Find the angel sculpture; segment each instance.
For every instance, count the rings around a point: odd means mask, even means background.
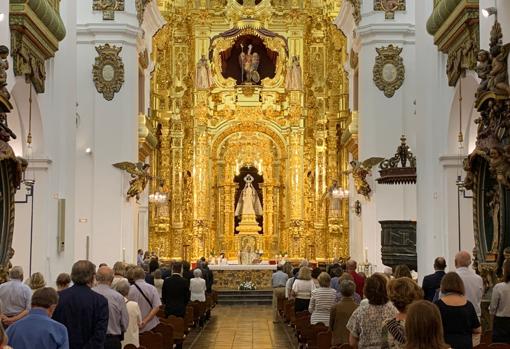
[[[130,186],[127,192],[127,199],[134,197],[138,200],[140,197],[140,193],[142,193],[151,177],[148,172],[151,165],[140,162],[135,163],[129,162],[120,162],[113,164],[113,166],[127,172],[131,175]]]
[[[260,76],[257,70],[259,66],[260,61],[260,57],[258,53],[254,52],[252,54],[253,45],[249,44],[248,46],[248,50],[245,54],[243,44],[241,44],[241,53],[239,56],[239,62],[241,69],[241,82],[245,83],[252,83],[252,82],[256,84],[260,82]]]
[[[358,194],[364,195],[366,199],[370,199],[370,194],[372,190],[366,179],[367,175],[371,175],[371,170],[374,166],[378,164],[384,160],[384,158],[378,157],[372,157],[362,162],[357,160],[352,160],[350,163],[352,169],[343,173],[348,174],[352,173],[356,190]]]

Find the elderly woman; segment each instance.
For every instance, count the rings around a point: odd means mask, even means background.
[[[27,285],[31,288],[33,294],[36,290],[37,290],[46,286],[46,283],[43,275],[39,272],[34,272],[31,276],[27,281]]]
[[[124,339],[122,342],[122,348],[129,344],[134,344],[137,348],[139,345],[139,325],[142,321],[141,311],[139,306],[136,302],[127,300],[127,297],[130,290],[130,286],[128,280],[119,280],[113,288],[121,294],[124,298],[126,305],[128,313],[129,318],[128,327],[124,335]]]
[[[118,261],[113,266],[114,278],[112,282],[112,287],[114,287],[116,283],[120,281],[121,280],[128,280],[125,278],[126,270],[126,265],[124,262]]]
[[[311,296],[311,292],[315,289],[315,285],[311,277],[311,269],[307,266],[302,266],[300,269],[297,277],[292,285],[292,289],[291,293],[293,298],[296,300],[294,305],[296,313],[308,310],[309,305]]]
[[[311,314],[310,322],[312,325],[321,322],[327,326],[329,326],[329,322],[330,314],[331,309],[335,303],[336,299],[336,292],[330,285],[331,278],[329,274],[325,272],[321,272],[318,276],[317,279],[319,283],[319,288],[314,289],[311,293],[311,296],[308,310]]]
[[[473,304],[466,299],[465,294],[465,290],[463,282],[459,275],[455,272],[449,272],[442,278],[440,289],[442,296],[439,300],[435,302],[441,314],[445,342],[454,348],[468,349],[473,347],[472,342],[472,338],[473,334],[481,334],[481,328],[479,320],[475,310]]]
[[[190,280],[190,293],[191,291],[190,301],[195,301],[205,302],[206,300],[205,291],[206,293],[206,282],[202,277],[202,271],[198,268],[193,271],[193,273],[194,277]]]
[[[339,278],[338,283],[339,281],[339,284],[343,281],[347,280],[355,282],[354,281],[354,279],[351,274],[347,273],[343,273]],[[352,296],[352,297],[357,305],[359,305],[361,302],[361,297],[358,293],[354,292],[354,293]],[[342,299],[342,294],[338,289],[337,293],[336,302],[340,302]]]
[[[388,302],[388,298],[386,286],[387,280],[382,274],[376,273],[366,279],[363,292],[368,300],[368,305],[358,307],[353,313],[346,326],[350,333],[349,340],[349,344],[355,348],[374,349],[378,349],[382,347],[383,342],[381,336],[384,320],[395,317],[398,313],[394,306]]]
[[[353,312],[358,308],[358,306],[353,297],[355,293],[356,286],[353,280],[346,279],[341,281],[339,288],[341,295],[341,299],[335,306],[331,308],[330,317],[330,328],[333,333],[332,338],[332,344],[337,346],[349,342],[349,333],[346,328],[346,325]]]
[[[437,308],[430,301],[420,300],[411,304],[408,309],[405,326],[406,337],[407,341],[404,347],[406,349],[445,349],[450,347],[444,342],[440,313]]]
[[[505,260],[503,264],[503,281],[495,285],[492,292],[491,302],[489,308],[490,315],[494,315],[492,341],[495,343],[510,343],[510,260]]]
[[[156,288],[160,297],[161,299],[162,297],[162,289],[164,281],[162,277],[162,273],[160,269],[158,269],[153,272],[154,281],[154,285]]]
[[[400,349],[404,349],[406,341],[405,330],[406,311],[408,306],[413,302],[423,298],[423,291],[412,279],[405,277],[400,278],[391,280],[387,287],[390,300],[398,311],[397,315],[391,319],[387,319],[384,323],[382,332],[383,348]]]

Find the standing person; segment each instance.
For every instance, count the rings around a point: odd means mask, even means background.
[[[69,274],[66,273],[62,273],[58,275],[56,280],[57,292],[59,292],[63,290],[68,288],[71,282],[71,279]]]
[[[510,343],[510,260],[505,260],[503,264],[503,281],[495,285],[492,292],[491,302],[489,308],[490,314],[494,316],[493,324],[492,341],[495,343]]]
[[[206,294],[205,296],[206,288],[206,283],[204,279],[202,278],[202,274],[201,270],[197,268],[193,271],[194,277],[189,281],[190,283],[190,301],[194,301],[205,302],[206,300]]]
[[[122,295],[127,309],[129,320],[127,329],[124,334],[124,338],[121,344],[123,349],[127,344],[134,344],[138,349],[139,343],[139,326],[142,321],[141,311],[139,306],[136,302],[128,300],[127,297],[130,290],[130,286],[128,280],[121,280],[115,284],[114,289]]]
[[[315,285],[311,277],[311,269],[307,266],[303,266],[299,269],[299,273],[292,286],[292,296],[295,300],[294,308],[296,313],[299,312],[308,310],[311,296],[311,292],[315,289]]]
[[[480,323],[473,304],[467,299],[463,282],[460,276],[455,272],[448,272],[443,278],[441,284],[441,294],[443,295],[439,300],[435,302],[441,314],[445,342],[455,349],[469,349],[473,347],[473,334],[480,334],[481,330]]]
[[[446,264],[444,257],[437,257],[434,261],[434,267],[435,273],[425,276],[423,280],[422,287],[424,294],[424,299],[432,302],[439,290],[441,281],[445,274]]]
[[[356,285],[350,280],[341,280],[339,286],[339,290],[342,296],[340,301],[335,306],[331,308],[330,317],[330,322],[329,326],[332,332],[332,345],[340,345],[349,342],[349,333],[346,327],[347,323],[351,316],[358,306],[353,297]]]
[[[407,277],[407,278],[412,279],[412,276],[411,271],[407,265],[403,264],[399,265],[398,265],[395,267],[394,278],[398,278]]]
[[[51,319],[51,317],[58,303],[58,293],[52,287],[44,287],[35,291],[32,297],[29,315],[18,321],[7,329],[7,335],[10,345],[17,349],[30,349],[34,348],[41,349],[69,349],[69,342],[67,330],[63,324]]]
[[[407,277],[400,277],[389,281],[387,289],[389,298],[392,303],[398,311],[398,313],[395,317],[385,320],[384,323],[382,332],[383,348],[398,349],[404,349],[406,341],[405,330],[405,325],[407,308],[412,302],[423,299],[423,292],[419,286],[411,279]]]
[[[142,249],[138,249],[137,254],[137,266],[142,266],[144,262],[143,250]]]
[[[113,271],[114,275],[112,283],[112,289],[116,284],[116,283],[122,280],[128,280],[125,278],[126,272],[126,265],[124,262],[118,261],[113,266]]]
[[[8,341],[8,339],[4,329],[3,326],[0,325],[0,349],[13,349],[12,347],[7,345]]]
[[[455,262],[456,272],[459,275],[463,282],[465,291],[465,296],[469,302],[471,302],[475,309],[477,315],[480,320],[481,314],[481,302],[484,291],[484,287],[482,278],[473,271],[468,269],[471,263],[471,255],[466,251],[461,251],[456,254],[455,258]]]
[[[336,300],[336,291],[330,287],[331,278],[329,274],[325,272],[321,272],[317,278],[320,287],[314,289],[311,293],[311,296],[308,310],[311,314],[310,322],[312,325],[321,322],[325,325],[329,327],[330,313],[331,309],[334,305]]]
[[[359,294],[361,298],[363,298],[363,294],[365,279],[360,275],[356,272],[357,266],[357,262],[354,260],[350,259],[346,264],[346,269],[348,274],[349,273],[353,278],[354,282],[356,285],[356,293],[358,293]]]
[[[194,275],[192,271],[190,269],[191,267],[189,262],[185,261],[183,263],[182,261],[182,266],[183,270],[182,277],[189,281],[194,277]]]
[[[405,330],[407,342],[406,341],[405,349],[446,349],[450,347],[444,342],[443,328],[440,314],[436,306],[428,301],[424,300],[413,302],[408,308],[405,326]]]
[[[212,286],[214,282],[213,272],[210,269],[208,265],[208,261],[203,257],[202,258],[202,262],[201,267],[203,278],[205,279],[206,283],[206,291],[208,294],[212,293]]]
[[[372,349],[380,349],[383,343],[381,336],[384,320],[396,316],[397,311],[393,305],[388,302],[387,287],[386,289],[387,279],[381,274],[377,273],[367,278],[364,288],[365,295],[368,300],[368,305],[358,307],[353,313],[346,326],[350,333],[349,340],[349,344],[355,348]]]
[[[29,286],[33,293],[37,290],[46,286],[46,283],[43,275],[39,272],[34,272],[31,276],[27,281],[27,285]]]
[[[161,304],[161,300],[155,287],[145,282],[145,271],[140,267],[136,267],[128,272],[128,279],[131,277],[133,281],[127,298],[131,301],[135,302],[139,305],[142,317],[142,320],[140,324],[140,333],[152,330],[154,328],[160,323],[158,317],[156,316],[159,310]]]
[[[288,275],[283,271],[283,265],[277,265],[277,270],[272,276],[272,281],[273,295],[272,299],[273,315],[273,323],[279,322],[279,318],[277,306],[277,302],[278,298],[285,298],[285,289],[286,283],[288,279]]]
[[[299,272],[299,268],[294,268],[292,271],[292,277],[289,278],[286,283],[285,288],[285,298],[291,300],[289,299],[293,299],[292,291],[292,287],[294,282],[296,279]]]
[[[160,269],[158,269],[153,272],[154,280],[154,285],[156,288],[160,297],[161,299],[162,297],[162,288],[164,281],[162,277],[162,273]]]
[[[104,349],[120,349],[124,332],[127,330],[129,318],[125,302],[123,296],[112,288],[112,283],[114,278],[114,274],[112,269],[108,267],[102,267],[98,269],[96,277],[97,285],[92,289],[96,292],[104,296],[108,301],[108,308],[109,314],[107,332]]]
[[[163,284],[162,294],[163,302],[165,305],[165,312],[167,316],[173,315],[179,317],[184,318],[186,310],[186,307],[190,299],[190,289],[189,282],[181,276],[182,268],[182,264],[179,262],[175,262],[172,266],[172,275],[166,279]]]
[[[108,324],[108,302],[106,298],[91,289],[94,282],[95,270],[95,265],[89,261],[85,260],[80,260],[73,264],[71,274],[71,278],[74,284],[73,286],[60,292],[59,302],[53,315],[53,319],[65,325],[67,329],[69,338],[70,349],[94,349],[103,348],[105,341]]]
[[[10,281],[8,281],[0,285],[0,299],[3,307],[2,312],[1,319],[4,326],[9,326],[25,316],[28,315],[30,308],[32,292],[30,288],[23,283],[23,269],[19,266],[14,266],[9,272]]]

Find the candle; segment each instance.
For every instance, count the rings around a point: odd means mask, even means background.
[[[364,254],[364,260],[365,264],[368,264],[368,249],[369,248],[365,247]]]
[[[127,249],[123,248],[123,262],[126,262],[126,250]]]

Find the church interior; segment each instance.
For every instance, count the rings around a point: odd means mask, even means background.
[[[13,266],[22,266],[26,278],[41,272],[49,287],[79,259],[112,266],[117,262],[136,265],[141,251],[165,264],[190,262],[193,270],[205,260],[214,276],[213,290],[225,292],[205,329],[183,345],[187,348],[290,348],[298,345],[291,330],[271,322],[269,310],[251,309],[269,321],[243,322],[229,304],[248,302],[236,291],[257,289],[271,300],[277,265],[308,266],[329,271],[331,265],[348,265],[356,260],[356,271],[368,277],[380,273],[395,273],[397,266],[406,265],[420,286],[425,276],[438,270],[433,260],[443,256],[447,271],[457,268],[459,250],[471,254],[470,269],[483,279],[482,328],[488,328],[492,288],[504,278],[506,261],[510,264],[510,64],[510,1],[503,0],[6,0],[0,1],[0,280],[6,281]],[[219,320],[242,332],[265,330],[272,341],[230,344],[206,339],[222,333],[220,324]]]

